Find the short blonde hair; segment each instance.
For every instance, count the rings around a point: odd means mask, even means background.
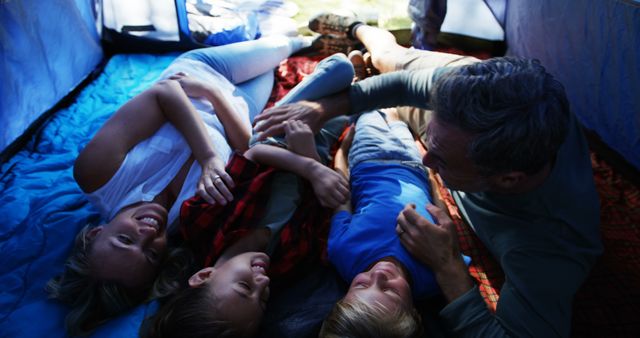
[[[381,305],[370,305],[360,301],[348,301],[342,298],[334,307],[329,315],[325,320],[322,325],[319,336],[321,338],[371,338],[375,337],[386,338],[405,338],[422,337],[424,331],[422,325],[421,317],[415,308],[407,309],[400,307],[395,311],[391,312]]]

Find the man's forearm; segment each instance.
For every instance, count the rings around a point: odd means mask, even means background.
[[[431,69],[412,72],[406,71],[401,71],[383,74],[368,78],[353,84],[349,92],[350,109],[350,113],[354,114],[381,108],[389,108],[399,106],[411,106],[421,108],[428,108],[430,99],[429,96],[429,83],[432,73]]]
[[[458,259],[437,269],[434,269],[434,273],[437,281],[448,303],[449,303],[456,299],[473,288],[474,284],[468,272],[468,269],[462,258]]]

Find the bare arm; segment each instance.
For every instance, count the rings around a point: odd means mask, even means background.
[[[349,198],[348,182],[343,176],[313,159],[308,157],[299,155],[285,149],[271,145],[257,144],[245,152],[244,156],[253,161],[284,170],[290,171],[307,180],[312,184],[314,191],[320,202],[323,206],[333,208],[342,203]]]
[[[151,136],[165,123],[170,122],[185,138],[194,156],[203,168],[203,173],[198,186],[198,193],[211,202],[215,200],[222,203],[233,198],[226,186],[234,184],[224,170],[225,160],[219,158],[208,136],[202,120],[178,82],[173,80],[165,80],[157,83],[123,105],[103,126],[83,150],[74,164],[74,177],[85,193],[94,191],[106,183],[115,173],[120,166],[126,155],[135,145]],[[219,175],[225,183],[214,185],[213,180]]]
[[[345,177],[348,181],[350,177],[349,167],[348,160],[348,155],[355,132],[355,128],[356,127],[352,126],[343,140],[340,146],[336,152],[334,159],[334,169]],[[336,208],[334,212],[346,211],[352,214],[352,209],[351,200],[349,199],[343,203]]]
[[[244,153],[248,148],[248,143],[251,136],[251,128],[233,109],[221,91],[216,87],[210,84],[199,81],[192,78],[183,73],[177,73],[169,78],[179,82],[186,94],[190,97],[203,97],[211,103],[215,110],[217,116],[225,129],[229,144],[234,149]]]
[[[318,132],[325,122],[334,117],[347,114],[350,106],[348,91],[343,91],[336,94],[314,101],[302,101],[295,103],[269,108],[255,118],[255,131],[260,133],[258,138],[262,140],[268,137],[284,134],[284,121],[297,120],[304,122],[312,129],[314,133]]]

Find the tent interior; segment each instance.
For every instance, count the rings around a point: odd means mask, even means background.
[[[227,1],[235,6],[243,7],[243,17],[230,10],[221,16],[222,20],[205,39],[196,40],[189,32],[193,29],[184,4],[204,1],[154,0],[136,2],[117,0],[23,1],[0,0],[0,70],[3,78],[0,88],[0,246],[2,254],[0,269],[0,337],[67,337],[63,322],[69,308],[48,298],[44,288],[48,280],[61,272],[77,232],[86,224],[100,221],[98,212],[90,204],[73,179],[73,163],[80,150],[119,106],[151,85],[181,51],[216,44],[230,43],[281,32],[305,32],[302,26],[314,12],[345,6],[367,20],[393,31],[404,44],[417,44],[410,35],[411,22],[405,1],[291,1]],[[636,317],[640,309],[640,177],[640,0],[570,1],[453,0],[411,1],[412,9],[426,13],[425,5],[435,3],[446,4],[439,27],[440,32],[486,39],[499,44],[506,55],[535,58],[565,86],[571,107],[589,137],[595,179],[601,201],[601,230],[606,251],[576,298],[571,335],[578,337],[638,336],[640,324]],[[320,323],[347,287],[330,266],[318,265],[304,275],[284,293],[275,295],[259,334],[264,337],[316,337]],[[154,314],[158,303],[150,301],[102,325],[91,335],[95,337],[135,337],[144,318]],[[316,65],[318,57],[301,55],[280,66],[277,81],[289,81],[283,70],[305,73],[302,65]],[[480,20],[480,27],[469,27],[471,7],[479,4],[491,23]],[[484,273],[487,288],[499,289],[500,278],[479,267],[474,276]],[[491,258],[486,251],[471,255],[476,262]],[[151,24],[155,27],[151,35],[136,34]],[[460,244],[465,251],[474,249],[474,241]],[[466,51],[464,47],[451,45],[449,50]],[[135,28],[123,34],[122,25]]]

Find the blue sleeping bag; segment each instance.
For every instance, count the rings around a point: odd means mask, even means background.
[[[73,164],[79,152],[111,114],[125,102],[151,85],[177,55],[116,55],[110,60],[102,74],[81,92],[74,104],[58,112],[30,142],[26,147],[2,166],[0,174],[0,269],[0,337],[67,337],[64,328],[64,321],[68,308],[57,301],[48,300],[44,288],[48,280],[62,271],[64,262],[72,246],[76,233],[89,222],[99,222],[99,214],[88,202],[75,182],[72,175]],[[98,337],[137,337],[139,325],[149,305],[142,305],[128,313],[102,326],[93,336]]]

